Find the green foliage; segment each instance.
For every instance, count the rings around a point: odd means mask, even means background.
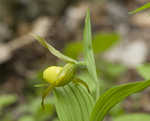
[[[41,99],[39,98],[35,98],[29,101],[31,102],[23,105],[23,106],[21,105],[17,110],[18,112],[23,113],[25,114],[23,115],[19,118],[19,121],[22,120],[20,121],[24,120],[22,121],[30,120],[32,119],[33,121],[37,120],[35,121],[41,121],[49,119],[54,113],[55,110],[53,105],[52,104],[54,99],[52,98],[53,97],[49,98],[45,101],[47,102],[49,102],[45,104],[45,110],[43,110],[40,104],[41,104]]]
[[[92,78],[87,71],[85,71],[81,73],[80,71],[80,74],[78,76],[81,80],[85,80],[89,86],[90,90],[91,91],[94,96],[96,94],[94,94],[96,90],[96,86],[94,82],[93,84],[93,79]]]
[[[119,103],[127,97],[133,94],[143,90],[148,87],[150,86],[150,80],[146,81],[137,82],[120,85],[109,89],[104,93],[101,95],[99,95],[100,86],[100,82],[98,78],[96,68],[94,56],[93,52],[92,41],[91,27],[90,18],[90,14],[88,10],[85,21],[85,25],[83,37],[83,50],[84,60],[83,62],[77,61],[69,57],[64,55],[50,45],[42,38],[38,36],[34,37],[39,40],[42,45],[48,49],[49,49],[49,51],[60,59],[69,62],[76,64],[79,64],[79,66],[84,65],[85,68],[86,66],[86,71],[88,72],[89,78],[85,73],[82,73],[79,77],[87,80],[88,85],[93,85],[89,87],[91,88],[90,89],[96,88],[96,93],[95,93],[98,98],[97,100],[96,100],[94,96],[87,92],[87,90],[82,87],[82,86],[71,83],[64,86],[65,87],[56,88],[54,89],[55,101],[54,101],[56,108],[57,113],[60,121],[103,121],[104,118],[108,113],[115,105]],[[95,45],[93,41],[93,46],[95,46],[95,52],[102,52],[106,50],[112,46],[115,42],[115,40],[118,40],[118,36],[113,35],[109,38],[113,38],[112,41],[104,42],[106,36],[98,36],[94,37],[95,41]],[[114,76],[115,75],[116,75],[122,71],[122,66],[115,69],[115,65],[109,65],[110,68],[106,70]],[[99,43],[96,43],[96,41],[101,40],[99,39],[103,39],[103,41]],[[77,43],[76,46],[80,46],[80,43]],[[84,74],[88,77],[87,78],[83,76]],[[79,48],[74,48],[74,50],[78,49]],[[73,47],[73,45],[70,46]]]
[[[60,119],[56,118],[52,121],[60,121],[58,120]]]
[[[111,48],[111,47],[119,42],[120,38],[119,34],[115,33],[106,33],[102,32],[104,33],[98,33],[94,35],[92,41],[94,54],[95,53],[98,54],[96,53],[100,54],[106,51]],[[81,42],[79,41],[74,41],[76,42],[71,42],[65,46],[64,51],[64,53],[68,56],[73,58],[77,58],[81,53],[83,50],[83,46]]]
[[[4,95],[1,95],[0,98],[0,110],[5,107],[10,105],[16,102],[17,100],[17,96],[12,94],[8,94]]]
[[[76,59],[80,54],[83,50],[83,44],[82,46],[81,42],[77,41],[78,42],[71,42],[67,44],[64,48],[64,53],[68,56]]]
[[[108,73],[112,76],[116,76],[114,77],[120,76],[118,75],[126,71],[126,67],[120,64],[114,64],[110,63],[106,66],[108,66],[107,71],[106,69],[107,73]]]
[[[135,14],[136,13],[144,10],[150,8],[150,3],[149,2],[144,5],[128,13],[131,14]]]
[[[24,116],[20,118],[19,121],[34,121],[34,118],[31,116]]]
[[[88,11],[86,16],[85,23],[83,38],[84,40],[83,39],[84,54],[84,59],[87,66],[88,71],[90,75],[93,79],[93,84],[94,82],[96,86],[97,84],[96,90],[97,88],[96,95],[97,96],[99,96],[99,81],[97,75],[95,61],[93,52],[92,43],[92,38],[91,29],[90,14]]]
[[[111,116],[112,117],[117,117],[124,114],[125,112],[125,111],[122,106],[122,103],[118,103],[116,106],[111,109],[109,113]]]
[[[109,78],[109,81],[111,76],[114,80],[113,76],[114,78],[115,76],[115,78],[120,76],[122,74],[127,70],[127,67],[121,64],[114,63],[104,60],[100,59],[102,60],[99,60],[97,64],[96,63],[98,70],[99,68],[99,70],[103,75],[104,77],[106,74],[106,78]]]
[[[33,102],[29,104],[26,108],[29,108],[29,106],[32,107],[30,110],[27,111],[31,113],[29,114],[32,114],[32,116],[34,119],[34,120],[38,121],[42,121],[50,118],[54,112],[55,110],[53,104],[52,106],[52,102],[53,98],[49,98],[47,99],[47,103],[45,105],[45,110],[42,109],[41,105],[38,105],[42,102],[41,101],[38,97],[38,99],[31,101]],[[51,100],[51,102],[49,101],[48,103],[48,100]]]
[[[122,85],[118,86],[115,87],[110,89],[104,93],[104,94],[100,96],[95,105],[91,114],[90,121],[103,121],[103,120],[105,116],[109,111],[109,110],[121,101],[123,100],[130,95],[143,90],[144,89],[150,86],[150,80],[146,81],[144,81],[132,83]]]
[[[124,75],[127,71],[127,67],[121,64],[115,63],[109,62],[111,61],[104,60],[101,58],[97,58],[97,61],[96,62],[98,75],[102,75],[102,78],[100,78],[101,80],[101,94],[103,94],[106,90],[110,88],[116,84],[116,82],[120,82],[120,78],[121,80],[123,75],[124,77]]]
[[[57,89],[56,88],[54,92],[56,100],[55,103],[55,104],[58,116],[61,121],[86,121],[89,119],[90,113],[93,107],[94,103],[93,97],[88,93],[86,89],[85,90],[82,86],[78,86],[74,84],[69,84],[65,86]],[[90,17],[88,12],[85,27],[84,37],[85,47],[85,62],[87,66],[88,70],[92,77],[93,78],[97,81],[98,80],[97,78],[95,62],[91,43],[91,31],[89,17]],[[35,36],[35,38],[39,40],[42,45],[48,49],[49,49],[50,52],[60,59],[69,62],[73,63],[78,64],[84,65],[84,62],[78,62],[75,60],[73,60],[66,56],[62,54],[50,45],[42,38],[38,36]],[[92,56],[92,60],[91,58]],[[94,84],[94,81],[93,82]]]
[[[138,113],[134,114],[130,114],[122,115],[118,117],[113,119],[113,121],[150,121],[150,115],[149,114],[145,114]]]
[[[150,80],[150,64],[143,64],[145,65],[138,66],[137,69],[138,72],[143,78],[148,80],[149,78]]]
[[[56,110],[58,114],[60,121],[87,121],[89,120],[89,116],[91,111],[93,107],[94,102],[92,96],[84,89],[79,86],[81,85],[76,85],[76,86],[72,84],[73,85],[66,85],[64,88],[58,89],[55,90],[55,94],[56,100],[55,104],[56,106]]]
[[[100,33],[96,34],[93,38],[93,45],[94,53],[99,53],[100,54],[109,49],[113,46],[118,43],[120,39],[120,35],[116,33]]]
[[[55,56],[62,60],[67,61],[65,62],[77,63],[77,61],[69,57],[64,55],[57,50],[52,46],[46,42],[44,38],[43,38],[38,35],[36,35],[32,34],[32,36],[36,39],[46,48]]]

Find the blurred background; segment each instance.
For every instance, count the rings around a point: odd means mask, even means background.
[[[0,0],[0,121],[58,121],[56,112],[53,104],[54,100],[52,96],[48,97],[46,103],[46,110],[42,110],[40,103],[41,103],[41,96],[43,88],[35,88],[34,84],[42,82],[42,70],[48,66],[61,64],[62,62],[52,55],[35,40],[30,35],[31,33],[35,33],[43,37],[56,48],[65,54],[76,59],[82,59],[82,37],[85,15],[87,8],[90,8],[91,13],[91,17],[93,37],[93,46],[95,54],[97,69],[98,74],[103,83],[103,91],[115,85],[130,82],[139,81],[150,78],[149,74],[150,70],[150,47],[150,9],[133,15],[128,15],[128,12],[137,8],[146,3],[148,0]],[[117,118],[124,114],[137,113],[141,113],[150,114],[150,89],[148,89],[143,92],[132,96],[117,106],[111,111],[105,121],[117,121]],[[81,76],[89,80],[87,73],[82,73]]]

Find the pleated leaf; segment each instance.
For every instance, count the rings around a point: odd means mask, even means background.
[[[33,37],[37,40],[46,48],[55,56],[62,60],[67,61],[65,62],[78,63],[77,61],[67,56],[66,56],[57,50],[52,46],[46,42],[44,38],[43,38],[38,35],[32,34]]]
[[[113,107],[121,101],[123,100],[130,95],[131,95],[140,91],[141,91],[150,86],[150,80],[146,81],[144,81],[131,83],[125,84],[118,86],[115,87],[110,89],[104,93],[104,94],[100,96],[95,105],[92,112],[90,117],[90,121],[103,121],[103,120],[106,115],[110,110]]]
[[[150,3],[146,3],[146,4],[128,13],[131,14],[135,14],[136,13],[144,10],[150,8]]]
[[[92,96],[85,90],[87,89],[85,89],[79,85],[71,84],[65,86],[57,89],[56,88],[54,92],[56,99],[55,103],[56,107],[56,110],[60,121],[89,121],[89,117],[93,107],[94,103]]]
[[[97,86],[97,97],[99,92],[99,88],[98,83],[99,83],[97,75],[95,61],[93,51],[92,42],[92,38],[91,29],[90,14],[88,10],[86,17],[85,22],[84,32],[83,39],[84,39],[83,41],[84,55],[84,59],[86,63],[88,71],[90,75],[93,79],[93,84],[94,82]]]

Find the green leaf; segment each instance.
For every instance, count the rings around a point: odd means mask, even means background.
[[[125,111],[122,105],[122,103],[118,103],[117,105],[110,110],[109,115],[111,115],[111,117],[117,117],[121,115],[125,114]]]
[[[103,121],[103,120],[105,116],[110,110],[113,107],[121,101],[124,100],[124,99],[132,94],[136,93],[143,90],[148,87],[150,86],[150,80],[146,81],[136,82],[133,83],[125,84],[118,86],[115,87],[110,89],[107,91],[101,96],[100,96],[95,105],[92,112],[90,117],[90,121]]]
[[[150,115],[148,114],[137,113],[135,114],[130,114],[122,115],[118,117],[113,119],[113,121],[150,121]]]
[[[100,95],[99,94],[99,81],[97,75],[95,61],[93,51],[92,44],[92,40],[91,29],[90,14],[88,10],[85,21],[84,33],[84,37],[83,37],[84,39],[83,43],[84,51],[84,56],[85,56],[84,58],[87,65],[87,68],[90,75],[94,80],[93,83],[95,83],[97,85],[97,89],[96,96]]]
[[[86,89],[84,89],[79,85],[69,84],[64,87],[56,89],[55,89],[54,93],[56,98],[55,104],[56,106],[56,110],[58,114],[59,120],[62,121],[88,121],[89,119],[90,114],[92,110],[94,102],[92,96],[88,93]]]
[[[131,14],[135,14],[136,13],[144,10],[150,8],[150,3],[146,3],[146,4],[128,13]]]
[[[93,43],[93,49],[94,53],[99,54],[100,54],[106,51],[119,42],[120,38],[120,35],[116,33],[106,33],[102,32],[104,33],[98,33],[93,36],[92,45]],[[83,46],[81,42],[79,41],[74,41],[76,42],[71,42],[66,45],[64,49],[64,53],[68,56],[76,59],[82,52],[83,50]]]
[[[89,86],[90,91],[93,93],[95,93],[96,89],[96,86],[93,82],[93,80],[87,71],[81,73],[80,71],[80,75],[79,73],[78,78],[79,78],[84,81],[86,81],[86,82]]]
[[[60,52],[57,50],[52,46],[46,42],[44,38],[43,38],[38,35],[32,34],[33,37],[37,40],[46,48],[55,56],[62,60],[64,60],[64,61],[73,63],[77,64],[78,62],[75,60],[69,57],[64,55]]]
[[[83,49],[83,47],[81,43],[82,42],[76,41],[75,42],[71,42],[67,44],[66,45],[64,49],[64,53],[68,56],[75,59],[79,56]]]
[[[148,80],[149,78],[150,80],[150,64],[143,64],[145,65],[138,66],[137,69],[138,72],[143,78]]]
[[[120,38],[120,35],[116,33],[99,33],[94,36],[93,37],[93,45],[94,53],[99,53],[100,54],[109,49],[118,42],[119,42]]]

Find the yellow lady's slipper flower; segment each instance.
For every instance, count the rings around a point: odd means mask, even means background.
[[[75,77],[75,73],[77,68],[76,64],[69,63],[67,64],[63,67],[57,66],[53,66],[46,68],[43,72],[43,79],[49,83],[50,84],[46,90],[44,92],[42,98],[42,106],[44,109],[44,100],[45,98],[49,93],[50,92],[56,87],[64,86],[65,85],[71,82],[78,83],[79,83],[85,86],[89,92],[90,92],[87,84],[83,81]]]

